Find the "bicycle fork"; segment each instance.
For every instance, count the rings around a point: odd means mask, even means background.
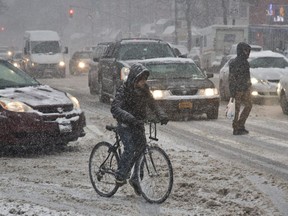
[[[148,150],[150,149],[147,149],[144,155],[144,163],[146,167],[147,171],[147,172],[150,177],[157,176],[159,175],[156,168],[155,164],[152,157],[152,153]],[[148,159],[147,161],[147,157],[148,155]]]

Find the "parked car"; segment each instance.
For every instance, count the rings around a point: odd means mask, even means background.
[[[288,115],[288,73],[284,75],[280,78],[280,79],[277,90],[277,93],[279,97],[280,105],[284,114]]]
[[[281,76],[288,74],[288,59],[281,54],[270,51],[262,51],[258,52],[251,52],[248,60],[250,65],[250,69],[252,86],[252,98],[256,101],[262,101],[266,99],[277,99],[277,86],[279,82]],[[220,96],[222,100],[228,100],[230,97],[228,77],[229,75],[229,60],[221,69],[219,75],[219,84]]]
[[[217,119],[220,100],[220,97],[217,89],[212,81],[207,78],[213,77],[213,74],[206,75],[195,63],[194,61],[188,58],[155,58],[153,59],[149,59],[137,61],[125,61],[125,71],[122,75],[124,78],[128,76],[130,66],[137,62],[141,63],[150,70],[150,75],[147,81],[154,98],[170,117],[170,119],[176,119],[183,116],[189,116],[193,114],[206,114],[208,119]]]
[[[69,71],[71,75],[78,75],[86,73],[88,73],[89,70],[92,53],[92,51],[76,51],[72,56],[69,61]]]
[[[98,70],[98,64],[101,57],[103,57],[103,56],[111,42],[102,42],[97,44],[92,55],[92,60],[90,64],[90,68],[88,74],[88,84],[90,92],[91,95],[99,94],[100,84],[99,85]]]
[[[76,98],[69,94],[52,88],[47,85],[43,85],[23,71],[15,67],[9,62],[4,60],[0,60],[0,144],[1,148],[5,146],[16,146],[18,145],[30,147],[34,146],[61,145],[66,145],[68,142],[77,140],[80,137],[84,136],[85,117]]]
[[[177,57],[173,49],[168,43],[159,39],[133,38],[129,38],[127,39],[123,39],[119,41],[114,42],[109,45],[105,54],[99,61],[99,73],[100,93],[99,97],[101,102],[110,102],[110,99],[114,98],[116,91],[123,81],[123,77],[120,75],[125,72],[126,68],[124,67],[125,61],[132,60],[136,60],[156,58],[165,57]]]

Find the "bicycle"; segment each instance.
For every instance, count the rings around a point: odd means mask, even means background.
[[[149,127],[149,138],[145,149],[135,164],[134,169],[136,169],[138,186],[144,199],[150,203],[162,203],[167,199],[171,192],[173,184],[173,170],[171,162],[168,156],[163,149],[156,145],[153,141],[158,141],[156,124],[160,122],[154,121],[148,121]],[[97,143],[94,147],[90,155],[89,162],[89,177],[94,189],[100,196],[107,197],[113,196],[117,191],[119,187],[115,181],[115,171],[117,170],[122,151],[122,143],[119,135],[117,131],[117,127],[112,125],[107,125],[106,129],[114,132],[116,141],[113,145],[104,141]],[[135,167],[137,163],[139,165]]]

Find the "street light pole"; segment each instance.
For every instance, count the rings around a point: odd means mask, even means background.
[[[178,11],[177,4],[177,0],[175,0],[174,3],[175,15],[174,13],[175,17],[174,21],[175,19],[175,25],[174,23],[175,27],[175,43],[177,46],[178,42],[178,24],[177,26],[178,22]]]

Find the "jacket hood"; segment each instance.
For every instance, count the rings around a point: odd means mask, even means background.
[[[136,81],[143,77],[144,76],[146,80],[150,74],[148,69],[141,64],[139,63],[135,63],[137,64],[133,64],[130,68],[130,71],[127,79],[125,83],[128,88],[133,88]]]
[[[237,49],[237,56],[239,57],[243,57],[247,59],[248,59],[249,55],[247,56],[244,52],[244,50],[248,50],[251,51],[251,46],[248,44],[244,42],[240,42],[239,44],[238,42]],[[249,53],[250,55],[250,52]]]

